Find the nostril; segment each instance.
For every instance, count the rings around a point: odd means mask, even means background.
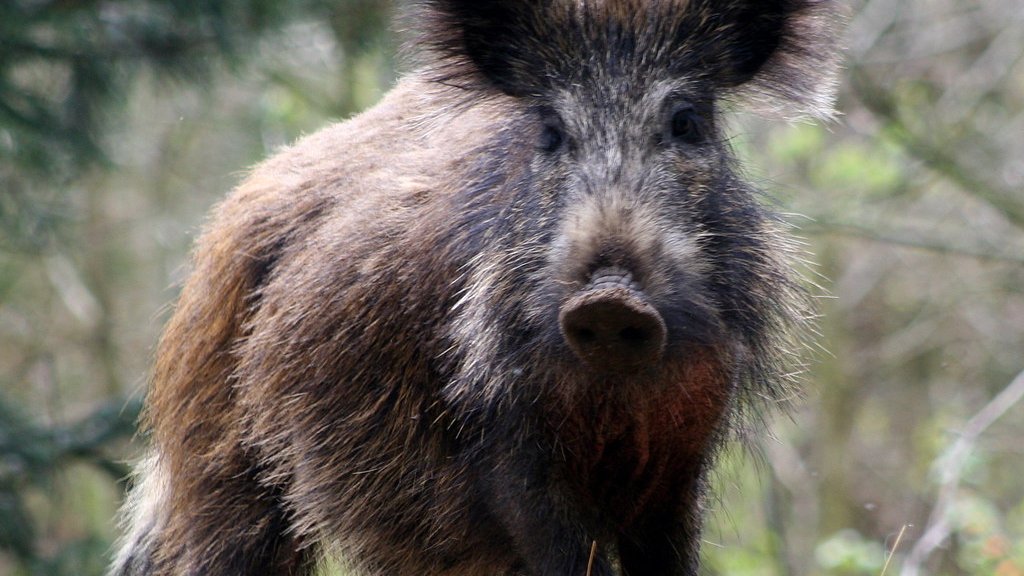
[[[597,334],[591,329],[583,327],[574,327],[569,329],[575,339],[582,343],[588,344],[597,341]]]

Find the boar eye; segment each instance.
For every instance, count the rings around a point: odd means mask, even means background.
[[[551,123],[546,123],[541,133],[539,141],[539,146],[542,151],[549,154],[557,151],[562,145],[564,141],[564,135],[561,127]]]
[[[675,109],[672,114],[670,121],[670,131],[672,139],[675,141],[693,145],[700,144],[706,140],[706,130],[704,120],[695,108],[690,105],[685,105]]]

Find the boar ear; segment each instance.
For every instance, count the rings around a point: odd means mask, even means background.
[[[700,0],[701,11],[714,15],[704,20],[706,39],[702,51],[716,53],[710,60],[716,63],[714,74],[720,87],[752,102],[757,109],[789,116],[808,115],[826,117],[831,114],[839,56],[838,28],[843,19],[843,11],[837,0]]]
[[[427,21],[421,42],[432,51],[437,59],[435,63],[443,81],[470,76],[482,77],[503,91],[513,95],[526,95],[542,90],[544,82],[544,61],[542,55],[547,49],[537,40],[546,34],[543,9],[551,0],[427,0],[420,3],[420,15]]]

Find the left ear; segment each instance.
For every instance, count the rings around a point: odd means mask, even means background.
[[[476,75],[507,94],[518,96],[533,94],[544,89],[547,83],[545,70],[549,63],[558,60],[557,45],[554,41],[558,36],[558,29],[553,23],[558,15],[552,0],[424,0],[420,2],[425,31],[422,43],[432,48],[442,71],[454,76]]]
[[[788,116],[808,115],[826,117],[832,113],[832,101],[839,61],[838,30],[843,15],[838,0],[699,0],[693,3],[696,14],[706,15],[699,26],[704,51],[714,53],[712,74],[719,87],[754,101],[755,107]]]

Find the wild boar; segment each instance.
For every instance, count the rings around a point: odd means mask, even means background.
[[[823,0],[433,0],[412,6],[419,31],[417,64],[375,108],[301,140],[258,166],[216,210],[195,251],[193,268],[158,349],[144,423],[153,444],[126,508],[128,528],[113,574],[307,575],[325,553],[341,557],[356,575],[696,575],[706,474],[733,429],[790,395],[791,357],[810,314],[785,226],[740,176],[722,122],[727,109],[745,103],[782,116],[828,115],[835,65],[836,2]]]

